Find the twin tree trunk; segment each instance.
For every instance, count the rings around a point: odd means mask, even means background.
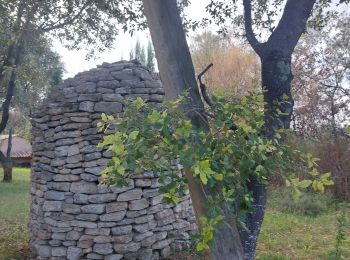
[[[306,21],[310,16],[315,0],[288,0],[279,23],[267,42],[262,44],[257,41],[252,28],[251,5],[251,0],[243,0],[245,24],[248,41],[260,57],[262,66],[262,86],[264,90],[265,106],[265,123],[266,129],[264,134],[268,138],[273,138],[276,128],[289,128],[294,104],[291,93],[291,81],[293,77],[291,70],[291,55],[301,35],[305,30]],[[167,98],[174,99],[187,90],[192,102],[187,108],[193,110],[202,111],[204,107],[201,98],[195,78],[195,73],[182,25],[179,11],[176,4],[176,0],[143,0],[144,9],[153,42],[161,76]],[[238,231],[232,220],[231,214],[224,207],[225,222],[217,231],[209,258],[220,260],[239,260],[243,259],[250,260],[254,259],[258,237],[264,216],[266,204],[266,185],[260,183],[252,177],[246,188],[253,194],[252,212],[247,215],[244,222],[248,231],[242,228]],[[186,174],[193,203],[197,218],[201,215],[205,215],[206,194],[202,185],[194,179],[191,173],[187,171]],[[202,116],[198,116],[198,113],[187,114],[194,126],[206,129],[206,123]]]
[[[155,52],[162,82],[165,89],[166,98],[171,99],[177,99],[184,91],[188,91],[191,102],[187,104],[186,111],[196,111],[187,114],[194,126],[208,131],[208,129],[204,115],[204,107],[195,77],[195,73],[191,57],[182,24],[179,11],[175,0],[143,0],[144,9],[155,50]],[[239,232],[233,222],[233,216],[223,207],[223,212],[225,216],[225,221],[218,229],[214,237],[213,246],[210,255],[206,256],[211,259],[222,260],[243,260],[244,258],[242,245],[240,239]],[[206,214],[206,192],[203,186],[198,180],[194,179],[191,172],[186,171],[187,178],[194,209],[198,221],[198,217]]]

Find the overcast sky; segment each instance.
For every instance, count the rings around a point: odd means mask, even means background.
[[[135,46],[137,39],[139,39],[143,45],[147,46],[148,41],[150,40],[150,36],[148,30],[146,31],[137,33],[132,37],[128,34],[121,33],[118,37],[112,49],[102,53],[98,53],[98,58],[94,58],[90,60],[85,60],[86,51],[82,50],[69,50],[63,47],[62,44],[54,40],[53,44],[55,49],[61,56],[62,60],[65,64],[66,72],[64,78],[72,77],[79,72],[88,70],[95,67],[99,64],[106,62],[113,62],[121,60],[121,58],[128,60],[131,48]],[[193,1],[190,7],[188,8],[187,13],[190,14],[192,19],[198,19],[203,16],[205,12],[204,8],[210,0],[202,0],[200,1]]]
[[[61,45],[57,40],[53,42],[55,50],[61,55],[62,60],[65,65],[66,71],[64,78],[72,77],[79,72],[88,70],[95,67],[99,64],[106,62],[113,62],[121,60],[121,58],[128,60],[130,51],[135,45],[137,40],[140,40],[142,44],[146,47],[150,37],[148,30],[146,31],[137,33],[132,37],[128,34],[122,33],[118,36],[116,41],[112,49],[98,54],[98,58],[94,58],[90,60],[85,60],[86,51],[82,50],[78,51],[68,50]],[[186,13],[190,15],[193,20],[198,20],[205,15],[205,7],[209,2],[209,0],[194,0],[189,7],[186,12]],[[337,9],[338,11],[350,13],[349,5],[343,5],[338,7],[334,6],[331,6],[331,9]]]

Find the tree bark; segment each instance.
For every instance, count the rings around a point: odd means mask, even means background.
[[[267,42],[261,43],[255,37],[252,26],[251,5],[251,0],[242,0],[244,7],[244,17],[246,36],[249,43],[261,59],[261,67],[262,87],[264,91],[265,109],[265,137],[273,139],[276,130],[280,128],[289,128],[292,115],[294,102],[291,93],[291,82],[293,78],[291,67],[291,57],[295,47],[301,35],[305,30],[306,23],[311,14],[315,0],[287,0],[282,16],[276,28],[272,33]],[[248,214],[245,219],[245,224],[248,230],[240,229],[240,233],[244,250],[246,260],[254,260],[257,241],[263,220],[266,206],[266,185],[258,183],[256,179],[252,178],[246,186],[253,196],[252,212]]]
[[[3,180],[3,182],[11,182],[12,180],[12,171],[13,165],[11,157],[12,143],[12,127],[9,132],[8,143],[6,158],[0,150],[0,161],[2,165],[4,173]]]
[[[204,107],[195,77],[195,73],[191,57],[180,17],[180,13],[175,0],[143,0],[144,10],[153,42],[161,78],[167,99],[176,99],[187,90],[190,101],[185,108],[186,114],[191,120],[194,126],[208,131],[207,122],[204,115]],[[225,216],[224,224],[219,227],[213,240],[213,246],[210,254],[207,258],[218,260],[239,260],[244,259],[242,246],[237,228],[233,222],[233,216],[223,207],[223,212]],[[188,181],[190,193],[197,219],[197,221],[199,216],[206,214],[206,190],[200,182],[193,177],[192,173],[186,170],[186,176]]]

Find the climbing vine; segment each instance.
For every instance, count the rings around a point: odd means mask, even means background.
[[[273,140],[264,137],[264,128],[263,95],[252,94],[238,100],[234,98],[213,97],[213,104],[206,112],[206,120],[209,131],[204,131],[193,127],[184,110],[184,105],[187,100],[184,96],[175,101],[165,103],[160,109],[152,108],[140,98],[126,103],[123,115],[115,116],[102,114],[102,119],[98,124],[99,129],[106,133],[99,147],[109,150],[112,154],[112,158],[106,168],[101,174],[101,184],[108,185],[125,185],[129,174],[134,174],[150,171],[157,173],[161,182],[164,182],[165,202],[176,204],[187,189],[186,181],[182,173],[183,168],[189,169],[205,188],[215,191],[216,196],[208,196],[208,215],[199,217],[202,228],[197,240],[197,250],[201,251],[209,248],[210,242],[215,232],[215,226],[219,224],[223,218],[220,205],[224,203],[229,206],[236,217],[232,220],[243,225],[241,219],[246,213],[250,211],[253,198],[246,187],[247,182],[253,177],[258,179],[262,183],[268,183],[269,179],[277,172],[285,177],[287,186],[291,189],[294,199],[298,200],[301,194],[301,190],[310,189],[317,191],[324,192],[324,187],[333,184],[330,179],[330,173],[320,174],[317,170],[317,159],[308,154],[303,154],[280,141],[289,133],[285,130],[278,130]],[[298,179],[301,172],[308,173],[305,179]]]

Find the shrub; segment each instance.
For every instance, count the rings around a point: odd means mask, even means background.
[[[302,194],[300,200],[297,202],[293,201],[292,197],[289,191],[283,190],[281,196],[283,197],[279,201],[279,207],[283,211],[290,213],[300,214],[314,217],[319,215],[328,211],[333,201],[331,194],[323,194],[311,192],[307,192]]]

